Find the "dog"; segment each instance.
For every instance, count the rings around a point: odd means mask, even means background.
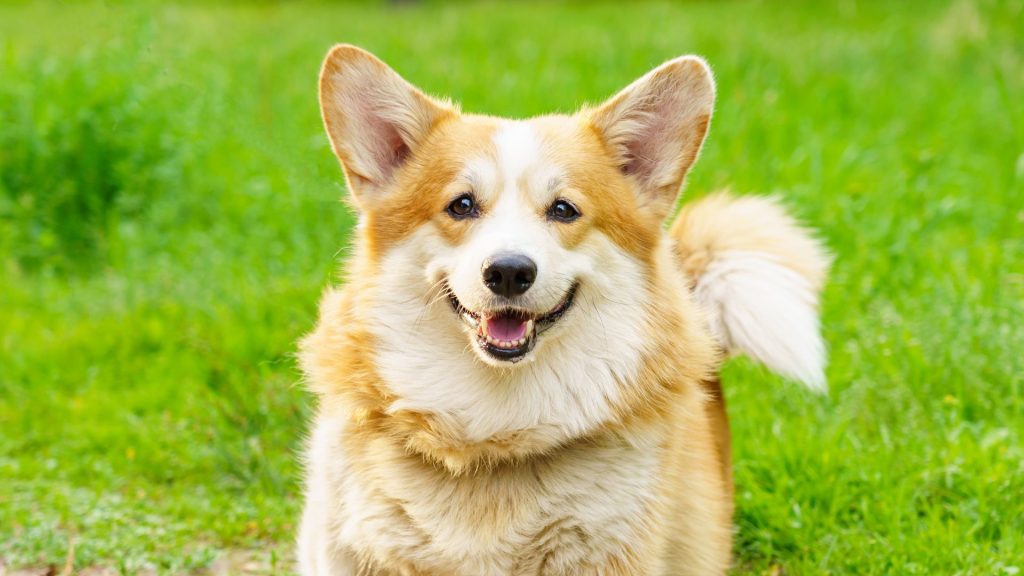
[[[327,54],[318,83],[322,117],[359,217],[342,287],[326,291],[315,330],[300,343],[300,364],[318,403],[306,454],[306,492],[296,555],[304,575],[708,575],[725,573],[731,563],[732,497],[728,426],[717,371],[727,354],[745,353],[784,375],[823,391],[825,356],[816,308],[830,259],[821,245],[773,199],[716,194],[683,207],[668,232],[664,226],[708,132],[716,91],[706,61],[689,55],[663,63],[600,105],[576,112],[517,121],[463,113],[452,103],[426,96],[369,52],[341,44]]]

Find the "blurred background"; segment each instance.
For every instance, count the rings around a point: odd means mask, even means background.
[[[824,303],[825,331],[831,348],[830,395],[816,398],[744,361],[729,362],[724,379],[733,423],[737,494],[736,574],[1017,574],[1024,570],[1024,21],[1024,0],[878,2],[697,1],[673,3],[369,3],[231,2],[227,3],[17,2],[0,4],[0,574],[288,573],[300,496],[298,455],[310,406],[293,359],[296,340],[313,325],[318,295],[336,276],[354,218],[340,201],[346,191],[316,110],[316,80],[321,59],[333,42],[351,42],[370,49],[427,92],[452,97],[468,111],[520,117],[596,103],[665,59],[688,52],[706,56],[718,77],[719,100],[709,139],[683,199],[727,187],[738,193],[778,194],[820,233],[837,257]]]

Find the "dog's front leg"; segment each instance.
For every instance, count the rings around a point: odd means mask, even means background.
[[[361,576],[355,556],[346,550],[338,548],[326,524],[319,522],[321,514],[307,507],[303,517],[302,526],[298,540],[297,558],[299,573],[303,576]]]

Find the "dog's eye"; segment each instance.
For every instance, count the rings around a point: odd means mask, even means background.
[[[580,212],[573,204],[568,201],[563,199],[558,199],[549,208],[547,213],[549,218],[556,221],[569,223],[580,217]]]
[[[447,206],[446,210],[451,217],[458,219],[473,217],[478,214],[478,208],[472,194],[467,193],[461,195],[455,199]]]

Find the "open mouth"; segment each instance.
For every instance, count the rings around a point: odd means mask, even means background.
[[[520,360],[533,349],[538,335],[552,326],[572,305],[579,284],[574,284],[558,304],[549,311],[541,315],[536,315],[522,308],[508,307],[497,310],[484,312],[475,312],[464,307],[449,287],[444,286],[452,308],[459,316],[474,332],[481,349],[493,358],[502,361],[516,362]]]

